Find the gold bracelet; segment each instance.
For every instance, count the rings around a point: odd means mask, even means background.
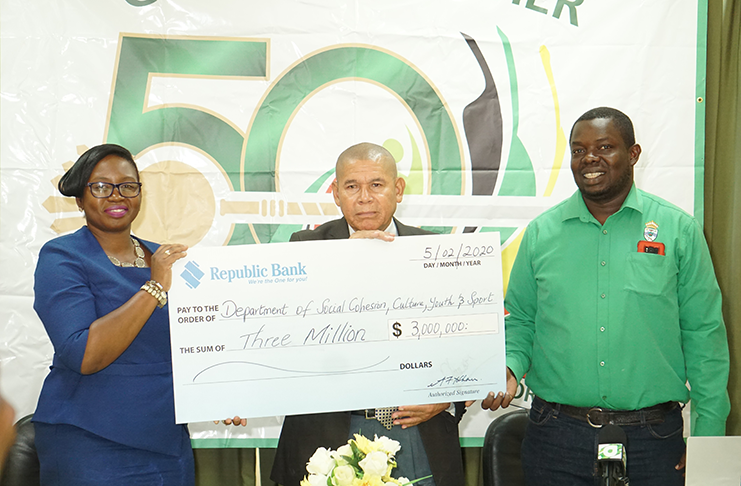
[[[153,280],[149,280],[143,285],[142,285],[140,289],[145,291],[154,297],[158,302],[158,307],[162,308],[166,305],[167,301],[167,294],[159,283]]]

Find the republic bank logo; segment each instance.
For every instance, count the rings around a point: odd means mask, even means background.
[[[223,269],[218,267],[211,267],[207,270],[209,274],[208,280],[215,281],[222,281],[226,283],[243,280],[250,284],[257,283],[282,283],[306,280],[308,276],[307,267],[300,261],[293,265],[285,265],[278,263],[272,263],[265,266],[257,264],[245,265],[239,267]],[[198,287],[206,274],[195,261],[188,261],[180,276],[189,288],[194,289]]]
[[[197,263],[193,261],[190,261],[185,264],[185,269],[180,275],[183,279],[189,288],[194,289],[200,285],[200,281],[205,274],[200,268]]]
[[[224,281],[228,283],[239,280],[245,280],[249,283],[275,283],[292,282],[298,279],[305,280],[308,275],[306,266],[299,261],[294,265],[284,265],[280,263],[271,263],[267,265],[258,264],[244,265],[240,267],[225,268],[215,267],[210,267],[208,271],[209,275],[211,281]]]

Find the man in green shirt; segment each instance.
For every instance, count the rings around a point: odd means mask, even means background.
[[[634,187],[633,170],[642,150],[635,142],[632,123],[624,113],[611,108],[596,108],[582,115],[573,126],[570,139],[572,171],[578,190],[573,196],[535,218],[526,229],[510,278],[506,299],[507,393],[490,394],[481,405],[492,410],[508,406],[523,374],[530,389],[535,393],[528,430],[523,445],[523,465],[529,485],[595,485],[598,427],[609,424],[620,425],[627,435],[627,472],[631,486],[683,485],[684,447],[680,404],[692,400],[692,435],[723,435],[730,406],[727,391],[729,358],[726,334],[721,312],[721,296],[704,236],[696,220],[674,205]]]

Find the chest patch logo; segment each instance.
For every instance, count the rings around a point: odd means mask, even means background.
[[[649,221],[651,222],[646,223],[644,231],[644,239],[651,242],[657,239],[658,233],[658,225],[653,221]]]

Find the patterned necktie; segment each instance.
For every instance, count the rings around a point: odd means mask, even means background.
[[[398,410],[398,407],[382,407],[378,408],[375,408],[375,417],[385,428],[390,430],[394,426],[393,422],[392,413]]]

